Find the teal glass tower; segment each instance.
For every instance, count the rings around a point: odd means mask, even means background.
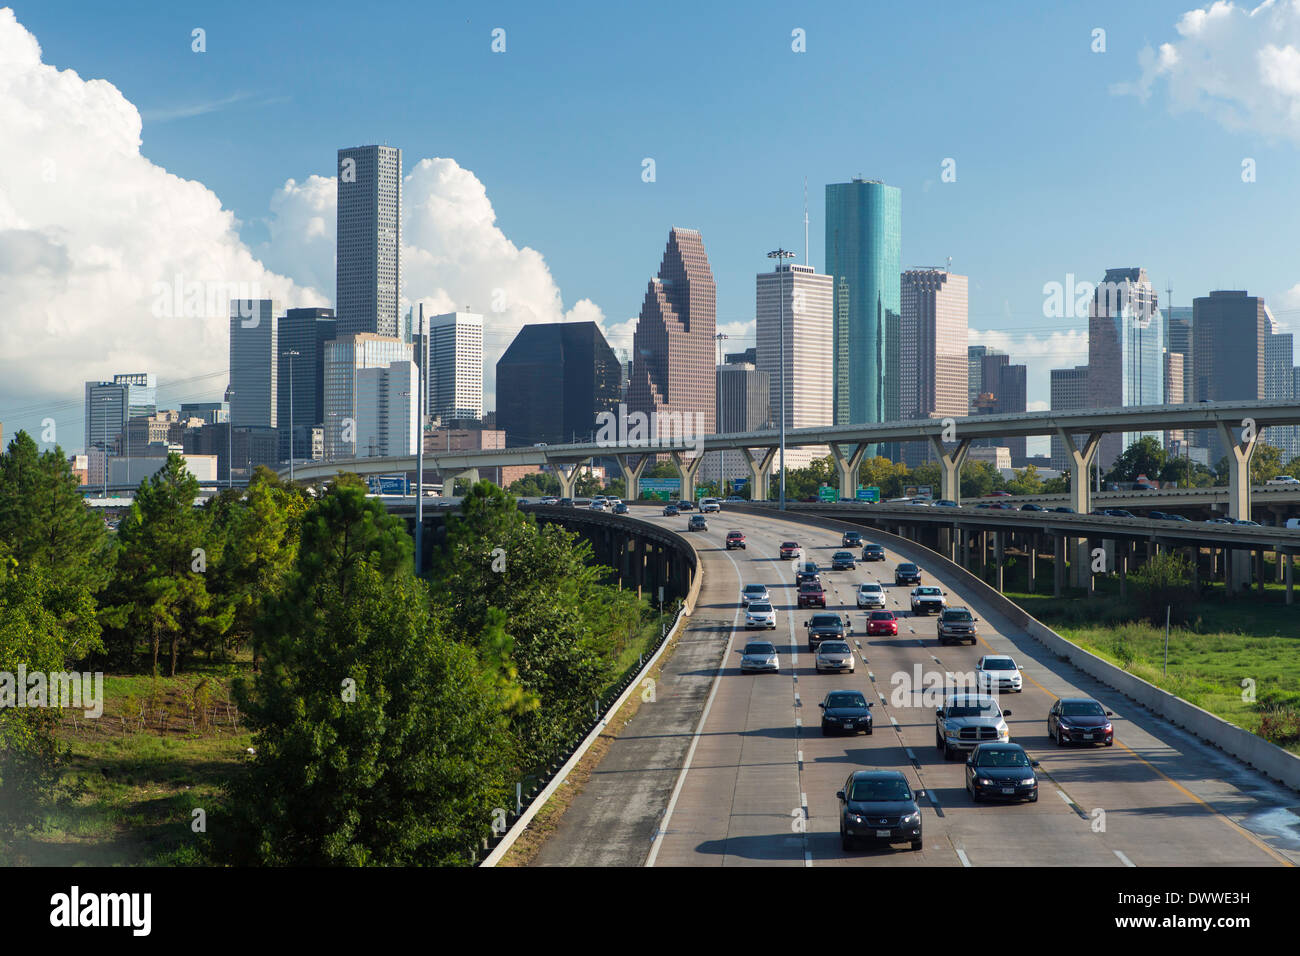
[[[834,278],[833,366],[834,384],[834,423],[853,424],[897,420],[899,416],[898,366],[898,334],[901,310],[901,190],[878,181],[855,178],[849,183],[827,184],[825,200],[825,272]]]

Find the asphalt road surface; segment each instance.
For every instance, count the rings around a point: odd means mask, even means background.
[[[858,656],[854,673],[817,674],[803,624],[814,612],[796,610],[792,561],[778,559],[779,542],[794,538],[823,569],[841,546],[839,526],[819,527],[777,516],[723,512],[708,516],[709,530],[687,534],[701,555],[705,579],[695,611],[656,689],[656,696],[622,732],[535,862],[540,865],[1039,866],[1165,866],[1288,865],[1300,860],[1300,796],[1162,720],[1056,658],[927,566],[925,548],[887,549],[885,562],[859,563],[857,571],[822,571],[828,608],[852,619],[850,642]],[[947,761],[936,747],[935,701],[905,694],[920,675],[920,690],[932,674],[972,672],[980,655],[1011,654],[1023,670],[1024,692],[1000,694],[1012,738],[1037,759],[1040,796],[1036,803],[975,804],[965,789],[963,760]],[[899,769],[921,790],[925,848],[840,849],[837,793],[852,770]],[[938,647],[935,617],[911,615],[907,587],[893,585],[894,567],[909,559],[921,565],[924,584],[939,584],[951,606],[968,606],[978,619],[978,644]],[[1093,696],[1114,712],[1115,746],[1059,749],[1046,733],[1046,714],[1059,696]],[[859,689],[875,702],[873,735],[822,736],[818,704],[831,689]],[[854,598],[859,582],[881,582],[900,624],[898,637],[869,637]],[[746,632],[738,594],[750,582],[767,585],[777,612],[777,630]],[[770,638],[781,657],[779,674],[740,674],[740,650],[751,637]],[[684,531],[689,515],[665,519],[657,508],[634,507],[632,513]],[[747,550],[725,551],[724,535],[733,528],[748,535]],[[882,540],[859,528],[866,542]]]

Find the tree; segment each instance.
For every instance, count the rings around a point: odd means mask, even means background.
[[[1300,455],[1290,459],[1279,474],[1287,474],[1300,480]]]
[[[820,489],[824,484],[838,489],[839,481],[838,469],[835,465],[831,455],[811,461],[807,467],[789,469],[786,479],[786,499],[799,499],[817,496]],[[779,476],[774,476],[770,486],[779,490]]]
[[[559,495],[561,487],[557,476],[550,473],[532,473],[514,481],[509,486],[509,492],[517,497],[540,497],[550,495],[554,496]]]
[[[237,692],[255,736],[256,759],[231,783],[237,838],[225,848],[233,862],[272,865],[360,865],[441,866],[468,863],[491,826],[494,808],[508,806],[507,768],[514,760],[504,722],[505,704],[501,692],[473,649],[450,640],[428,610],[429,592],[410,570],[410,544],[403,526],[353,482],[338,482],[304,514],[301,544],[283,596],[271,598],[257,628],[265,663],[251,685],[240,683]]]
[[[968,461],[962,466],[961,479],[962,498],[978,498],[1003,488],[1005,482],[1000,472],[988,461]]]
[[[1035,495],[1044,493],[1044,483],[1035,465],[1027,465],[1025,468],[1014,472],[1014,476],[1010,481],[1006,482],[1005,489],[1015,495]]]
[[[153,669],[156,674],[160,648],[165,641],[171,651],[170,674],[175,676],[185,642],[222,624],[210,614],[212,601],[206,584],[206,549],[214,544],[208,537],[208,515],[193,506],[199,487],[179,454],[170,453],[165,466],[139,486],[130,510],[119,525],[118,541],[120,549],[115,576],[103,615],[111,630],[110,647],[127,663],[133,658],[137,635],[147,635],[151,649]]]
[[[1137,606],[1143,618],[1155,625],[1163,625],[1168,608],[1172,622],[1180,623],[1186,620],[1197,597],[1191,583],[1191,564],[1182,554],[1164,552],[1153,556],[1129,575],[1133,584]]]
[[[1109,482],[1133,482],[1140,474],[1152,479],[1157,478],[1164,470],[1168,456],[1158,439],[1148,434],[1136,440],[1116,459],[1110,471],[1105,474],[1103,480]]]
[[[1280,449],[1273,445],[1261,441],[1257,443],[1252,455],[1250,464],[1251,482],[1255,484],[1263,484],[1279,475],[1283,469],[1282,453]]]
[[[880,487],[882,500],[901,496],[907,474],[906,466],[881,456],[876,456],[871,458],[864,458],[859,468],[859,483],[864,487]]]

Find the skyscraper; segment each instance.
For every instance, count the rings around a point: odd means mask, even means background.
[[[1219,290],[1193,300],[1193,356],[1196,400],[1202,401],[1262,400],[1266,385],[1266,340],[1275,324],[1262,297],[1250,296],[1245,290]],[[1199,430],[1197,446],[1209,449],[1208,463],[1214,468],[1227,451],[1215,431]]]
[[[732,361],[716,367],[716,427],[719,434],[748,432],[766,428],[772,419],[769,405],[772,387],[769,374],[746,361]],[[740,450],[720,450],[708,454],[701,468],[701,477],[710,480],[731,480],[750,477],[749,466]]]
[[[481,420],[483,416],[483,316],[467,312],[453,312],[435,316],[427,320],[428,332],[428,345],[421,344],[417,334],[416,349],[427,371],[427,391],[426,414],[431,418],[441,418],[444,424],[451,420]]]
[[[1158,294],[1149,281],[1144,268],[1107,268],[1103,281],[1096,289],[1090,309],[1089,332],[1089,408],[1099,408],[1164,404],[1163,317],[1158,308]],[[1100,466],[1105,471],[1132,442],[1148,435],[1162,443],[1162,432],[1107,433],[1101,440],[1097,453]]]
[[[1184,387],[1181,403],[1195,402],[1193,368],[1194,364],[1192,323],[1193,319],[1193,308],[1189,306],[1169,306],[1165,313],[1165,346],[1169,351],[1182,354],[1184,371],[1183,382]],[[1173,396],[1168,396],[1169,402],[1173,404]]]
[[[413,361],[413,346],[398,339],[363,332],[325,343],[324,356],[324,452],[327,459],[359,457],[364,449],[361,445],[358,424],[361,414],[356,374],[363,369],[385,368],[395,362]]]
[[[1264,398],[1273,401],[1294,401],[1296,396],[1294,389],[1294,342],[1292,333],[1272,333],[1265,338],[1265,381]],[[1300,453],[1300,449],[1297,445],[1297,430],[1295,426],[1275,426],[1265,429],[1261,437],[1265,441],[1281,450],[1283,464]]]
[[[85,382],[85,450],[117,451],[120,437],[131,418],[156,414],[157,378],[151,373],[125,373],[115,374],[111,382]]]
[[[779,260],[777,269],[756,275],[756,369],[767,374],[770,384],[769,412],[775,428],[781,424],[781,337],[784,333],[786,429],[834,424],[833,381],[828,373],[833,359],[833,279],[805,265],[793,265]],[[806,467],[813,459],[831,454],[826,445],[786,448],[786,468]]]
[[[901,277],[901,305],[899,351],[899,415],[902,420],[964,416],[968,414],[968,278],[942,269],[918,269],[905,271]],[[909,442],[902,448],[908,465],[916,465],[928,459],[933,452],[926,443]]]
[[[1183,404],[1185,373],[1185,354],[1167,349],[1164,353],[1164,384],[1165,404]],[[1167,429],[1164,434],[1164,443],[1166,450],[1173,451],[1181,449],[1187,433],[1182,429]]]
[[[288,309],[279,323],[279,349],[278,425],[282,434],[280,454],[282,460],[288,460],[290,449],[289,427],[294,428],[293,453],[294,459],[310,459],[312,455],[312,430],[324,424],[324,344],[336,338],[337,323],[332,309],[316,308]],[[290,358],[285,352],[299,353]],[[291,396],[293,406],[291,415],[290,406]]]
[[[336,266],[336,302],[339,336],[366,332],[391,337],[398,336],[398,305],[401,292],[401,226],[402,154],[399,148],[383,146],[363,146],[338,150]]]
[[[890,328],[897,328],[900,312],[901,190],[881,182],[854,178],[851,182],[826,185],[826,273],[834,279],[834,343],[833,347],[834,423],[839,424],[882,422],[898,405],[897,365],[890,365],[891,353],[897,353],[897,342],[888,340]]]
[[[525,324],[496,364],[496,426],[506,432],[506,446],[529,446],[539,443],[556,444],[585,439],[597,428],[597,414],[616,410],[621,398],[622,366],[595,322]]]
[[[232,300],[230,315],[229,379],[231,395],[230,420],[235,427],[277,427],[279,408],[279,318],[281,310],[279,302],[269,299],[254,300]]]
[[[357,457],[376,457],[408,455],[417,453],[418,428],[417,424],[418,368],[414,360],[401,360],[377,367],[356,370],[357,418],[356,439]]]
[[[713,276],[700,233],[696,230],[673,227],[656,277],[649,281],[633,340],[633,365],[628,394],[628,413],[644,413],[649,421],[672,422],[675,436],[679,429],[690,437],[712,434],[715,429],[715,362],[716,294]],[[657,433],[668,438],[662,426]]]
[[[1027,405],[1027,365],[1011,365],[1008,355],[989,348],[981,361],[981,391],[971,414],[1008,414],[1025,412]],[[973,447],[1005,447],[1009,449],[1013,467],[1023,467],[1025,463],[1027,446],[1024,436],[1005,439],[993,438],[977,439],[972,442]]]
[[[974,414],[979,398],[985,391],[983,384],[983,374],[984,360],[987,356],[1004,354],[1000,350],[982,345],[967,346],[968,370],[968,406],[970,414]]]
[[[1087,365],[1081,365],[1073,368],[1063,369],[1051,369],[1050,374],[1050,407],[1052,411],[1076,411],[1088,408],[1088,388],[1087,384],[1089,369]],[[1054,435],[1051,438],[1051,468],[1068,474],[1071,464],[1071,460],[1060,438]]]

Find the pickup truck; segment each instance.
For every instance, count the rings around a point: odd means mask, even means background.
[[[810,651],[814,651],[823,640],[844,640],[846,631],[845,624],[838,614],[829,613],[815,615],[805,623],[808,633],[808,646]]]
[[[994,697],[987,694],[949,694],[944,705],[936,710],[936,746],[948,760],[959,752],[972,750],[981,743],[1009,742],[1009,730],[1003,717],[1012,715],[1010,710],[1002,710]]]

